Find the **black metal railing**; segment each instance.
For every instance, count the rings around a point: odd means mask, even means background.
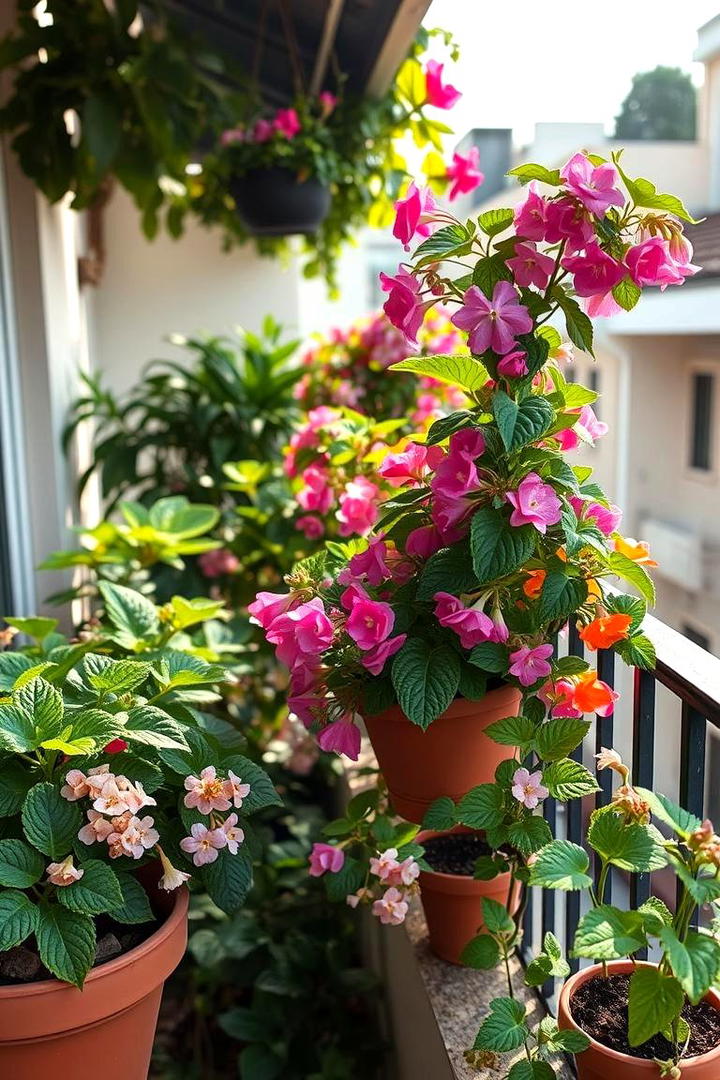
[[[717,776],[708,776],[708,745],[716,730],[720,739],[720,660],[655,618],[648,616],[643,628],[656,647],[657,665],[653,672],[627,669],[610,649],[588,654],[587,659],[597,665],[599,677],[622,693],[613,716],[597,717],[584,742],[572,756],[592,769],[594,756],[602,747],[619,749],[630,768],[633,782],[642,787],[656,787],[701,818],[706,814],[706,793],[720,785],[720,768]],[[582,893],[532,889],[525,915],[521,958],[527,961],[539,951],[544,934],[549,930],[559,938],[568,956],[586,897]],[[610,800],[613,779],[610,769],[598,774],[600,789],[595,795],[563,805],[548,797],[542,809],[554,835],[582,845],[590,813]],[[606,897],[620,906],[641,904],[653,892],[673,907],[672,875],[666,870],[640,875],[629,875],[612,868]],[[559,652],[583,657],[584,645],[573,627]],[[539,992],[551,1011],[555,1003],[555,980],[550,979]],[[570,959],[571,971],[577,971],[580,962]]]

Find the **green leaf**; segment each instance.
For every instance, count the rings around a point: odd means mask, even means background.
[[[550,170],[540,164],[532,163],[527,163],[516,167],[508,172],[507,175],[516,177],[523,185],[532,180],[536,180],[549,185],[558,187],[561,183],[560,173],[558,169]]]
[[[634,823],[626,823],[625,818],[609,809],[593,815],[588,835],[588,842],[603,859],[624,870],[639,872],[648,872],[660,869],[668,863],[663,847],[663,837],[653,826]]]
[[[39,909],[25,893],[11,889],[0,892],[0,951],[6,951],[20,944],[36,930],[39,919]]]
[[[57,895],[58,901],[69,910],[85,914],[94,915],[112,912],[123,903],[123,897],[116,874],[106,863],[96,859],[88,859],[78,865],[83,871],[82,877],[68,886],[58,888]]]
[[[436,261],[449,254],[456,253],[458,248],[464,247],[470,239],[466,230],[461,224],[451,224],[436,231],[422,243],[418,247],[414,254],[414,260]]]
[[[418,601],[431,601],[437,591],[443,591],[458,596],[463,593],[474,591],[479,585],[472,567],[472,563],[469,552],[469,544],[461,543],[449,548],[443,548],[431,556],[425,564],[420,575],[417,594]]]
[[[41,855],[21,840],[12,838],[0,840],[0,885],[12,888],[23,889],[29,888],[42,878],[45,867],[45,863]]]
[[[400,707],[408,718],[424,730],[447,709],[454,699],[459,684],[460,664],[457,652],[446,646],[433,647],[422,638],[409,638],[393,660],[392,679]]]
[[[483,897],[481,902],[482,908],[482,917],[486,930],[492,935],[512,934],[515,930],[515,923],[508,913],[505,906],[489,897]]]
[[[689,931],[684,942],[679,940],[675,931],[671,926],[664,926],[658,935],[673,972],[692,1004],[697,1005],[716,982],[720,974],[720,943],[710,935]]]
[[[83,663],[89,684],[99,691],[108,691],[118,694],[135,689],[146,679],[152,666],[148,663],[132,660],[114,660],[109,657],[88,653],[85,657]]]
[[[507,1080],[556,1080],[556,1073],[552,1066],[547,1062],[540,1060],[523,1060],[512,1065],[507,1075]]]
[[[642,294],[641,288],[628,276],[613,287],[612,292],[613,297],[620,307],[628,311],[633,309],[638,302]]]
[[[253,1043],[242,1050],[239,1057],[240,1076],[242,1080],[276,1080],[284,1074],[286,1070],[285,1062],[275,1054],[270,1047],[259,1043]]]
[[[643,917],[645,928],[648,933],[657,934],[663,925],[670,925],[674,917],[662,900],[654,896],[650,896],[637,910]]]
[[[500,950],[497,941],[488,934],[480,934],[470,940],[463,949],[460,958],[461,964],[479,970],[489,970],[496,967],[500,959]]]
[[[546,767],[543,772],[543,783],[548,789],[553,797],[562,801],[566,801],[594,793],[599,787],[594,777],[581,763],[568,758],[553,762]]]
[[[545,578],[538,604],[538,618],[543,622],[551,622],[559,619],[563,619],[574,613],[580,608],[587,598],[587,584],[583,579],[575,577],[569,577],[562,571],[550,571]]]
[[[637,633],[627,639],[618,641],[614,646],[614,650],[626,664],[646,670],[654,670],[656,663],[656,653],[654,645],[643,633]]]
[[[112,909],[112,920],[126,924],[138,924],[154,920],[154,915],[144,888],[132,874],[125,871],[120,871],[116,874],[121,893],[122,901],[120,905]]]
[[[0,766],[0,818],[13,816],[19,812],[28,790],[34,782],[31,772],[17,760],[10,759]]]
[[[559,940],[549,931],[544,935],[542,952],[528,966],[526,973],[526,984],[534,986],[542,985],[550,977],[564,978],[570,974],[570,967],[563,955]]]
[[[364,884],[366,872],[366,865],[351,856],[346,856],[343,866],[337,873],[329,873],[324,876],[326,891],[329,899],[333,901],[343,901],[346,896],[354,892]]]
[[[8,692],[12,690],[18,677],[35,667],[35,662],[29,657],[19,652],[0,652],[0,692]]]
[[[499,643],[485,642],[474,647],[468,657],[470,663],[488,673],[504,673],[508,671],[509,657],[509,651],[507,647]]]
[[[6,616],[5,619],[9,626],[39,641],[41,641],[56,629],[58,625],[58,620],[53,618],[43,617],[20,617]]]
[[[470,701],[477,701],[481,700],[486,696],[487,690],[487,679],[486,674],[482,672],[474,666],[469,664],[465,659],[461,659],[460,676],[458,688],[458,692],[459,696]]]
[[[471,828],[480,829],[493,828],[500,824],[504,817],[502,790],[496,784],[488,783],[474,788],[461,799],[457,808],[457,818],[459,822]]]
[[[102,176],[110,166],[120,147],[123,133],[123,114],[118,98],[111,94],[100,90],[92,93],[86,98],[82,113],[82,140],[90,156],[94,159],[98,175]]]
[[[487,370],[479,360],[469,355],[432,355],[424,356],[410,357],[391,365],[389,370],[409,372],[425,377],[429,377],[471,393],[483,386],[490,379]]]
[[[115,630],[113,636],[119,645],[133,651],[139,643],[151,641],[160,633],[160,621],[154,604],[139,593],[129,588],[102,580],[98,585],[103,598],[108,617]]]
[[[466,410],[460,410],[440,418],[433,423],[428,430],[425,443],[429,446],[435,445],[448,439],[450,435],[471,425],[474,419],[473,414]]]
[[[82,823],[82,816],[77,805],[62,798],[57,788],[48,781],[36,785],[28,792],[22,810],[22,822],[26,837],[33,846],[56,861],[62,859],[70,852]]]
[[[480,228],[484,233],[490,237],[500,234],[512,225],[514,218],[514,211],[509,208],[496,208],[487,211],[479,215],[477,221]]]
[[[514,1050],[520,1047],[529,1033],[525,1018],[525,1005],[516,999],[503,997],[494,999],[490,1004],[491,1013],[484,1020],[475,1039],[474,1048],[503,1052]]]
[[[528,856],[540,850],[552,840],[552,832],[549,825],[541,816],[536,814],[525,816],[519,821],[513,823],[508,830],[508,842],[524,855]]]
[[[62,731],[64,710],[62,696],[56,688],[40,677],[35,677],[14,693],[11,703],[0,705],[0,748],[17,753],[25,753],[37,749],[44,741],[58,736]]]
[[[537,854],[536,860],[531,870],[530,884],[542,887],[566,890],[576,890],[590,887],[593,882],[587,871],[589,867],[589,858],[587,853],[582,847],[565,840],[553,840]]]
[[[498,390],[493,396],[492,403],[493,414],[502,440],[506,450],[510,448],[519,412],[519,406],[509,395],[502,390]]]
[[[503,443],[508,451],[516,450],[538,440],[552,426],[554,418],[554,410],[545,398],[533,394],[517,404],[503,390],[497,390],[493,398],[493,411]]]
[[[553,1017],[545,1016],[538,1026],[538,1039],[539,1045],[552,1052],[579,1053],[588,1048],[590,1044],[589,1038],[582,1032],[571,1029],[561,1030]]]
[[[668,825],[683,839],[687,839],[690,833],[698,829],[701,824],[700,819],[690,812],[684,809],[662,794],[640,787],[636,789],[643,801],[649,805],[653,815]]]
[[[698,224],[697,220],[692,218],[680,199],[670,193],[659,193],[652,182],[644,178],[630,179],[615,160],[616,165],[630,196],[636,205],[643,208],[664,210],[692,224]]]
[[[540,759],[545,762],[552,762],[557,761],[565,757],[581,744],[591,725],[590,721],[572,717],[559,717],[550,719],[547,723],[543,723],[536,731],[536,746]]]
[[[628,1008],[629,1014],[628,1037],[631,1046],[639,1046],[656,1034],[671,1025],[672,1021],[679,1015],[684,1003],[684,992],[677,980],[673,977],[663,975],[656,967],[640,967],[633,973],[630,982]]]
[[[557,284],[552,291],[552,297],[558,304],[564,314],[567,332],[572,342],[579,348],[593,355],[593,328],[591,320],[582,310],[577,302],[568,295],[561,286]]]
[[[149,523],[155,529],[172,535],[174,539],[187,539],[199,536],[208,532],[218,523],[220,516],[219,511],[213,506],[201,504],[192,504],[183,496],[173,496],[156,500],[149,512]]]
[[[202,869],[202,878],[209,896],[222,911],[232,915],[243,906],[252,883],[252,862],[240,852],[233,855],[223,848],[215,862],[205,865]]]
[[[654,584],[646,569],[640,564],[619,552],[610,552],[607,557],[607,562],[610,572],[635,586],[650,606],[655,604],[656,596]]]
[[[705,870],[701,869],[696,877],[691,873],[683,862],[673,860],[672,864],[677,875],[698,905],[702,906],[720,898],[720,880],[714,871],[707,872],[708,867]]]
[[[491,298],[498,282],[505,280],[512,281],[512,275],[503,257],[499,252],[489,257],[479,259],[474,266],[472,277],[473,285],[477,286],[487,298]]]
[[[209,599],[204,597],[189,599],[177,595],[172,597],[170,602],[173,614],[173,625],[180,630],[214,618],[224,609],[224,602]]]
[[[630,955],[647,945],[642,916],[636,911],[622,911],[609,905],[602,904],[590,910],[581,917],[576,931],[572,956],[585,957],[596,960],[612,960]]]
[[[54,903],[43,903],[39,909],[39,916],[35,933],[41,959],[48,970],[59,979],[81,988],[85,978],[94,961],[96,943],[95,926],[91,917],[70,910]]]
[[[532,720],[525,716],[503,718],[488,725],[485,730],[485,734],[498,744],[515,747],[527,747],[535,741],[536,727]]]
[[[449,796],[441,796],[432,803],[426,812],[422,822],[423,829],[430,830],[447,831],[453,828],[457,823],[455,804]]]
[[[471,531],[471,549],[475,573],[481,586],[493,582],[518,569],[531,557],[535,549],[537,532],[531,524],[518,527],[511,526],[507,516],[490,507],[485,507],[476,512],[472,518]]]
[[[127,714],[127,720],[123,729],[123,736],[127,741],[162,749],[188,750],[188,744],[182,727],[166,713],[157,707],[149,705],[139,705],[131,708]]]

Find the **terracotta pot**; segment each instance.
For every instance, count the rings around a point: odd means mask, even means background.
[[[239,214],[251,233],[255,235],[283,236],[299,234],[311,234],[316,231],[329,212],[331,200],[329,188],[312,175],[301,182],[291,170],[280,167],[273,167],[250,171],[242,176],[231,176],[228,185]]]
[[[489,881],[476,880],[472,877],[435,872],[421,871],[418,879],[421,891],[421,899],[428,927],[430,947],[435,954],[452,963],[459,964],[461,954],[466,944],[483,929],[481,900],[486,897],[506,905],[510,886],[510,873],[503,873]],[[436,837],[447,834],[428,830],[418,834],[416,841],[421,844]],[[517,910],[520,894],[520,886],[516,881],[512,898],[511,911]],[[475,830],[459,826],[449,831],[454,832],[469,833]]]
[[[575,1057],[578,1080],[635,1080],[639,1077],[645,1077],[649,1080],[657,1080],[658,1067],[651,1059],[641,1059],[610,1049],[590,1037],[590,1048]],[[572,997],[577,988],[593,977],[602,976],[603,969],[601,964],[596,964],[578,972],[567,980],[561,990],[558,1006],[558,1022],[561,1029],[583,1030],[574,1022],[571,1013]],[[683,1080],[717,1080],[720,1075],[720,1045],[714,1049],[699,1056],[684,1058],[681,1063]],[[634,971],[634,966],[628,959],[607,962],[607,969],[612,974],[626,974]],[[720,994],[713,990],[704,999],[720,1011]],[[642,966],[656,966],[649,963]]]
[[[158,896],[156,908],[169,913],[165,922],[150,938],[129,952],[90,971],[82,991],[58,981],[41,981],[20,986],[0,987],[0,1076],[12,1080],[38,1080],[43,1077],[72,1076],[72,1080],[142,1080],[147,1077],[164,982],[179,963],[186,948],[188,892],[183,888],[174,893]]]
[[[518,714],[522,697],[517,689],[508,685],[491,691],[480,701],[457,700],[424,731],[406,718],[398,705],[374,716],[365,717],[365,723],[382,773],[388,786],[394,810],[409,822],[421,823],[430,804],[444,794],[456,801],[477,785],[494,780],[494,772],[501,761],[513,756],[513,748],[499,745],[484,733],[488,725],[500,719]]]

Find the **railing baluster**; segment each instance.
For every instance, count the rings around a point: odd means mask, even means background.
[[[568,956],[572,948],[580,914],[580,901],[581,895],[579,891],[569,891],[566,897],[565,949]],[[583,805],[581,799],[571,799],[567,805],[567,837],[573,843],[583,846]],[[572,622],[569,632],[569,654],[583,658],[584,652],[584,647],[577,631],[576,625]],[[572,759],[579,762],[583,762],[583,744],[579,745],[570,755]],[[579,960],[571,959],[570,964],[573,973],[579,968]]]
[[[682,702],[681,734],[681,754],[679,792],[679,804],[701,819],[705,812],[705,765],[707,721],[704,716],[685,702]],[[698,914],[696,910],[693,920],[693,926],[698,926]],[[681,885],[678,881],[678,894]]]
[[[633,708],[633,778],[636,785],[649,788],[653,787],[654,769],[655,703],[655,677],[651,671],[635,669]],[[630,898],[632,908],[640,905],[649,897],[651,889],[651,874],[634,874],[631,879]],[[646,959],[646,949],[637,953],[640,959]]]
[[[543,889],[541,896],[541,910],[542,938],[548,931],[556,933],[556,906],[557,892],[553,889]],[[556,835],[557,821],[557,808],[555,799],[550,797],[543,802],[543,816],[548,823],[554,837]],[[554,979],[550,978],[542,985],[541,992],[545,999],[552,997],[554,990]],[[541,944],[538,942],[538,951]]]
[[[613,748],[614,736],[614,717],[612,713],[608,716],[595,715],[595,753],[599,754],[603,748],[609,749]],[[615,684],[615,653],[610,649],[599,649],[597,655],[597,665],[598,677],[613,689]],[[600,788],[595,797],[595,808],[608,805],[611,800],[613,785],[613,770],[605,769],[597,773],[597,780]],[[612,881],[613,873],[611,868],[605,888],[605,902],[612,903]],[[598,886],[601,861],[596,854],[595,859],[595,882]]]

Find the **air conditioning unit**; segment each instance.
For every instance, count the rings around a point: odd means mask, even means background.
[[[642,524],[641,538],[648,542],[652,556],[659,564],[654,573],[690,591],[697,592],[702,588],[702,542],[700,536],[692,531],[651,518],[646,518]]]

